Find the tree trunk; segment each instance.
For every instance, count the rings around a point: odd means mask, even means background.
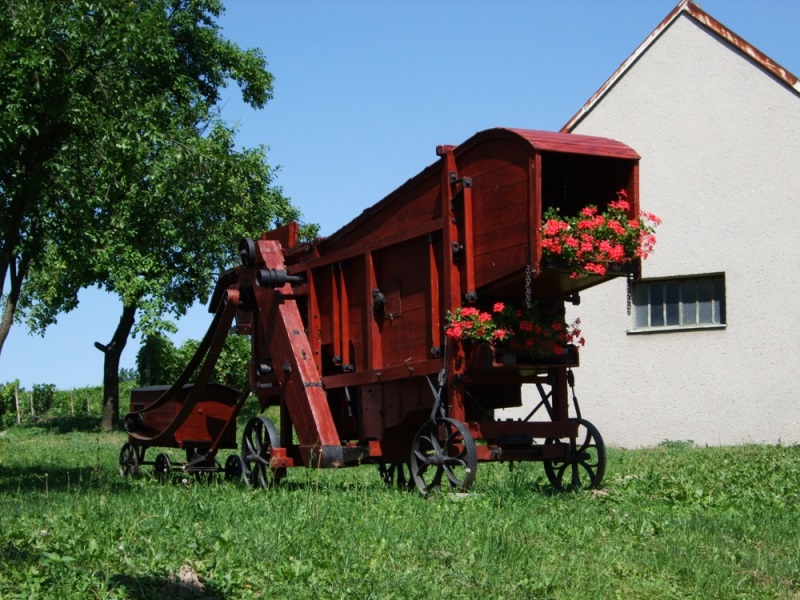
[[[23,281],[27,275],[29,262],[27,255],[23,255],[20,260],[19,265],[11,264],[11,280],[9,293],[5,299],[5,305],[2,318],[0,321],[0,354],[7,338],[11,327],[19,298]]]
[[[104,391],[103,395],[102,428],[106,430],[111,430],[119,426],[119,365],[121,355],[133,326],[137,306],[124,306],[120,321],[109,344],[105,345],[95,341],[95,346],[105,354],[103,374],[103,383]]]

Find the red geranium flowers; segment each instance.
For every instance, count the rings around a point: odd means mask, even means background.
[[[651,213],[642,212],[637,218],[629,218],[630,207],[625,190],[619,190],[617,200],[610,202],[601,214],[594,205],[585,206],[575,217],[562,217],[557,209],[552,207],[545,212],[542,230],[542,253],[544,258],[560,258],[574,269],[570,277],[579,278],[592,274],[605,275],[609,264],[630,262],[636,258],[645,259],[653,250],[656,240],[654,233],[655,227],[661,223],[660,219]]]

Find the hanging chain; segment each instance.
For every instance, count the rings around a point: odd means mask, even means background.
[[[633,276],[629,275],[627,278],[627,316],[631,316],[632,298]]]
[[[525,303],[526,309],[530,310],[532,306],[531,279],[532,277],[532,270],[530,265],[526,265],[525,270]]]

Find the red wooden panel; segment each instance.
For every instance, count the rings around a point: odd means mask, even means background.
[[[379,385],[364,385],[359,390],[360,397],[358,405],[361,412],[359,437],[363,440],[372,439],[381,439],[384,427],[383,416],[383,386]]]
[[[409,380],[387,383],[382,386],[382,424],[384,429],[399,425],[409,418],[412,413],[429,411],[433,404],[433,397],[432,393],[423,379],[417,378]]]
[[[441,215],[441,201],[437,169],[429,168],[384,199],[363,212],[359,217],[320,243],[320,253],[326,254],[405,231],[439,219]]]
[[[210,384],[205,388],[204,399],[197,402],[193,409],[175,431],[171,439],[158,444],[165,447],[184,447],[185,442],[191,442],[195,445],[210,445],[231,419],[239,394],[237,390],[216,384]],[[188,384],[180,391],[175,399],[142,414],[143,426],[137,433],[152,436],[165,431],[181,409],[192,387]],[[131,391],[131,410],[136,411],[141,410],[154,402],[167,390],[169,386],[155,386],[147,388],[141,388]],[[220,448],[229,448],[236,447],[236,424],[231,424],[222,440]]]
[[[484,190],[474,190],[473,194],[474,210],[474,216],[477,224],[482,225],[482,230],[486,230],[497,224],[506,224],[513,219],[527,218],[526,210],[527,202],[527,178]]]
[[[424,310],[419,310],[407,314],[405,321],[401,319],[384,323],[384,339],[392,341],[384,347],[383,358],[383,366],[401,365],[410,360],[422,360],[428,357],[429,349],[427,345],[428,328],[423,320],[428,313]]]
[[[479,289],[501,279],[512,272],[521,272],[527,262],[527,249],[525,241],[513,246],[507,246],[496,251],[486,253],[476,257],[476,283]]]
[[[322,345],[333,344],[334,336],[333,292],[332,288],[331,267],[329,266],[313,270],[314,278],[314,289],[318,310],[313,314],[318,314],[318,321],[315,330],[310,331],[311,337],[315,337],[319,339]]]
[[[425,238],[418,238],[394,247],[387,248],[375,253],[376,280],[387,302],[382,313],[377,318],[381,332],[383,357],[380,366],[400,364],[407,359],[421,359],[426,357],[429,350],[427,345],[430,326],[428,320],[430,313],[426,308],[430,281],[429,262],[429,241]]]
[[[348,323],[349,339],[346,341],[352,363],[357,370],[367,369],[369,363],[367,352],[365,322],[366,324],[365,307],[365,300],[367,296],[364,260],[363,255],[346,262],[343,266],[344,281],[347,288],[348,304],[348,311],[347,315]]]

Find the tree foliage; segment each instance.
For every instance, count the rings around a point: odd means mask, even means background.
[[[0,335],[0,351],[13,318],[24,319],[32,330],[42,332],[63,312],[77,307],[79,289],[97,285],[119,296],[122,307],[120,322],[109,344],[96,344],[105,354],[105,378],[110,409],[106,424],[117,423],[119,398],[115,388],[120,354],[133,327],[148,334],[168,327],[164,315],[181,315],[194,301],[206,299],[216,273],[229,266],[240,238],[299,217],[298,212],[273,184],[275,172],[266,161],[266,147],[237,150],[234,130],[219,118],[221,90],[230,81],[237,83],[246,102],[259,109],[272,97],[272,79],[260,50],[243,50],[222,36],[217,21],[222,9],[221,0],[107,0],[100,2],[73,0],[8,0],[0,10],[0,53],[4,67],[0,75],[0,215],[0,286],[7,291]]]
[[[148,337],[141,346],[137,356],[138,384],[143,385],[169,385],[175,382],[185,367],[191,360],[200,344],[199,340],[187,340],[180,347],[176,347],[166,336],[155,334]],[[244,390],[248,384],[248,363],[251,357],[251,346],[249,337],[229,334],[222,348],[211,377],[211,381]]]

